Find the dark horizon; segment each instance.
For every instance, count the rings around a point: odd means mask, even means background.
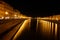
[[[24,0],[26,1],[22,0],[23,1],[19,0],[12,0],[14,1],[10,0],[3,0],[14,8],[18,10],[23,14],[28,16],[37,17],[44,17],[49,16],[56,15],[60,14],[60,10],[59,5],[56,4],[58,4],[55,0],[54,2],[50,1],[44,1],[46,2],[42,1],[36,1],[38,0],[34,1],[30,1]]]

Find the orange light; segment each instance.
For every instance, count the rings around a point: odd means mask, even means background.
[[[40,27],[41,25],[41,30],[43,34],[44,35],[48,35],[46,36],[50,35],[51,26],[51,22],[46,21],[42,20],[40,20],[40,25],[41,23]]]
[[[2,19],[4,18],[3,16]]]
[[[15,14],[14,16],[16,17],[18,15]]]
[[[57,24],[55,24],[55,36],[57,36]]]
[[[8,15],[8,12],[5,12],[6,15]]]
[[[24,22],[16,34],[13,39],[14,40],[21,35],[24,30],[26,30],[27,27],[28,29],[28,26],[27,26],[29,22],[29,20],[25,20]]]

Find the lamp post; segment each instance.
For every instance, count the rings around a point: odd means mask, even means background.
[[[5,15],[7,18],[9,15],[9,14],[6,10]]]

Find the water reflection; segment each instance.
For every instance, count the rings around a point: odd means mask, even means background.
[[[57,23],[55,23],[48,21],[40,20],[40,22],[41,26],[40,24],[41,29],[39,30],[42,30],[42,34],[43,36],[52,37],[53,34],[53,38],[55,38],[56,40],[57,36]]]

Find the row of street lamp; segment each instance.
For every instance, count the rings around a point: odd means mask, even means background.
[[[13,19],[24,18],[32,18],[30,17],[26,17],[28,16],[21,15],[17,13],[16,13],[12,15],[12,13],[10,16],[9,12],[6,11],[4,14],[4,16],[0,17],[0,19]]]
[[[10,17],[8,12],[6,11],[4,15],[4,16],[0,17],[0,19],[9,19]],[[13,19],[15,17],[16,18],[19,16],[16,14],[15,13],[13,18],[12,16]],[[5,16],[5,15],[6,15],[7,16]]]

